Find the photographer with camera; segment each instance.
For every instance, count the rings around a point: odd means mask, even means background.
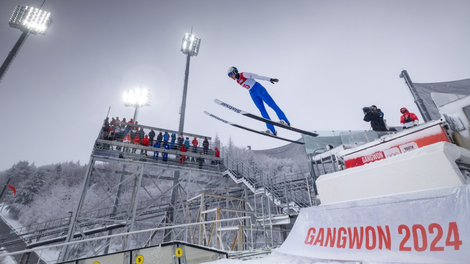
[[[384,113],[374,105],[370,106],[372,107],[365,107],[362,109],[364,113],[364,118],[362,119],[366,122],[370,122],[371,126],[374,131],[388,131],[383,118],[384,117]]]

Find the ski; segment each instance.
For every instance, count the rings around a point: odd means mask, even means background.
[[[212,114],[206,111],[204,111],[205,114],[214,118],[222,122],[238,128],[242,129],[259,134],[277,139],[287,141],[293,143],[300,144],[304,144],[304,142],[303,142],[292,140],[285,138],[280,137],[270,134],[269,134],[259,131],[243,126],[230,122]]]
[[[274,125],[285,129],[297,132],[302,134],[311,136],[315,137],[319,135],[316,133],[297,128],[282,124],[278,122],[273,121],[245,111],[230,105],[218,99],[215,99],[214,102],[219,105],[231,110],[235,112],[256,120]]]

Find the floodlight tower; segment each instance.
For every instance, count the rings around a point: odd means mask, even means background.
[[[9,66],[12,61],[15,57],[25,40],[29,34],[38,34],[45,35],[48,29],[52,23],[52,19],[50,13],[37,8],[27,6],[17,5],[9,21],[10,27],[17,28],[23,32],[5,60],[0,68],[0,83]]]
[[[144,106],[149,106],[150,104],[150,94],[149,90],[145,89],[137,88],[133,90],[128,90],[124,92],[123,97],[124,101],[124,105],[127,107],[135,107],[134,115],[133,119],[135,123],[137,121],[138,109],[143,107]]]
[[[182,134],[184,129],[184,123],[186,103],[187,90],[189,74],[190,57],[198,55],[200,43],[201,40],[197,38],[193,35],[191,29],[191,34],[185,34],[182,41],[181,51],[187,55],[184,86],[182,101],[180,112],[179,134]],[[171,204],[175,204],[177,199],[179,190],[178,190],[180,174],[179,170],[174,171],[173,186],[171,197]],[[175,211],[170,211],[168,217],[168,218],[171,223],[175,223]],[[172,233],[168,239],[171,240],[172,238]]]
[[[182,133],[184,129],[184,123],[186,103],[187,90],[189,74],[190,58],[192,56],[196,56],[198,55],[201,39],[197,38],[192,34],[185,34],[185,35],[182,41],[181,51],[187,55],[184,86],[182,101],[180,112],[179,132]]]

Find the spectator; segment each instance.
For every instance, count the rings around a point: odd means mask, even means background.
[[[180,155],[180,164],[184,164],[186,156],[184,155]],[[181,152],[187,152],[187,150],[184,144],[183,144],[179,150]]]
[[[364,116],[363,120],[367,122],[370,122],[371,126],[374,131],[388,131],[385,124],[383,117],[384,116],[383,112],[374,105],[370,106],[372,107],[365,107],[363,108]]]
[[[176,134],[174,133],[172,133],[171,137],[171,141],[170,148],[173,149],[177,149],[175,145],[176,139]]]
[[[113,116],[112,119],[110,122],[110,126],[114,126],[116,122],[116,120]]]
[[[109,133],[110,128],[109,119],[107,116],[106,119],[105,119],[102,131]]]
[[[194,139],[192,141],[193,151],[191,152],[196,153],[197,153],[198,141],[196,137],[194,137]],[[195,160],[195,158],[192,158],[192,160]]]
[[[182,134],[180,134],[177,139],[177,147],[178,149],[181,148],[181,147],[183,144],[184,139]]]
[[[133,137],[133,136],[131,132],[132,132],[131,126],[127,124],[122,124],[125,126],[124,129],[124,135],[128,135],[126,134],[131,133],[130,135],[132,139]]]
[[[158,159],[159,155],[159,152],[158,151],[154,151],[153,159],[159,160]],[[153,147],[159,149],[160,147],[160,145],[158,141],[153,145]]]
[[[189,136],[188,138],[187,136],[184,142],[184,144],[187,150],[189,150],[190,146]]]
[[[206,156],[208,153],[209,143],[207,138],[206,136],[203,142],[203,151]]]
[[[168,152],[163,152],[162,156],[162,160],[166,162],[167,160],[168,162]],[[164,148],[165,150],[169,150],[170,148],[168,144],[164,144]]]
[[[157,141],[159,144],[160,146],[162,144],[163,140],[163,135],[161,131],[160,131],[157,137]]]
[[[168,144],[169,139],[169,135],[168,132],[164,132],[166,133],[163,135],[163,141],[164,143],[162,144]]]
[[[142,141],[144,137],[145,133],[142,127],[141,126],[140,131],[139,129],[137,133],[141,141]],[[141,143],[143,142],[139,142]]]
[[[138,129],[137,131],[136,127],[131,126],[131,138],[134,138],[139,135],[138,133]],[[141,139],[140,136],[139,139]]]
[[[116,122],[114,127],[115,139],[115,140],[120,142],[123,141],[124,135],[124,131],[121,127],[121,125]],[[117,150],[121,150],[121,147],[119,146],[116,147]]]
[[[400,121],[401,124],[404,129],[417,125],[419,121],[417,117],[414,113],[410,113],[405,107],[403,107],[399,110],[402,114]]]
[[[152,145],[154,145],[154,139],[156,134],[154,130],[152,128],[148,135],[149,137],[150,145],[154,146]]]
[[[145,135],[143,139],[142,140],[142,145],[146,147],[148,147],[150,145],[150,141],[148,137],[148,135]],[[145,154],[146,157],[147,155],[147,150],[145,149],[143,150],[141,150],[141,154]]]
[[[134,145],[140,145],[140,139],[138,135],[136,135],[133,140],[132,143]],[[132,153],[136,153],[136,148],[133,148]]]
[[[127,133],[125,137],[123,139],[123,143],[128,144],[132,143],[131,142],[131,140],[130,133]],[[124,147],[123,151],[125,152],[129,152],[129,148],[128,147]]]

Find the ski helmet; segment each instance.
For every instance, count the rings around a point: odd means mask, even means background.
[[[228,69],[227,73],[230,78],[232,74],[238,75],[238,69],[236,67],[232,66]]]

